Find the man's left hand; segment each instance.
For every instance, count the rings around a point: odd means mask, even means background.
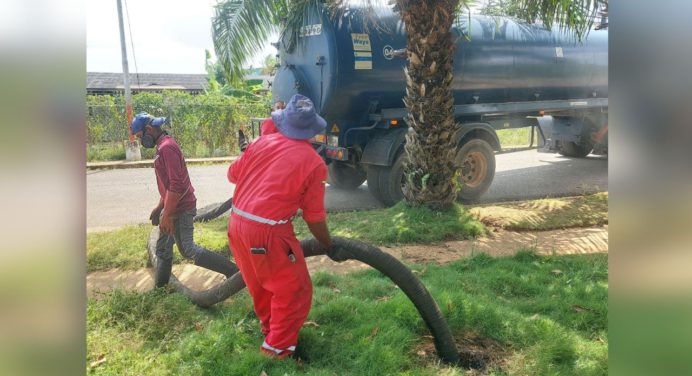
[[[170,215],[166,215],[164,211],[164,215],[161,218],[160,224],[159,226],[160,230],[167,234],[173,234],[173,220],[171,216]]]

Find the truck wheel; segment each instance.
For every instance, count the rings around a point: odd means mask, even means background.
[[[336,188],[341,189],[350,190],[358,188],[366,179],[366,171],[360,166],[356,167],[352,167],[344,163],[333,161],[328,165],[328,183]]]
[[[459,182],[461,186],[461,190],[457,198],[463,202],[471,202],[476,200],[482,196],[489,188],[494,178],[495,170],[495,156],[492,148],[489,143],[481,139],[472,139],[465,143],[459,150],[456,157],[456,162],[460,169]]]
[[[370,190],[374,197],[384,205],[388,207],[396,204],[404,198],[402,187],[403,187],[403,166],[407,158],[406,152],[401,152],[395,160],[392,166],[368,166],[368,185]]]
[[[380,173],[379,169],[384,167],[372,165],[368,165],[366,169],[367,173],[367,181],[368,189],[373,196],[378,201],[382,203],[383,201],[379,186]]]
[[[582,145],[575,142],[565,141],[560,141],[558,147],[558,153],[564,156],[571,157],[579,158],[583,158],[590,154],[593,149],[593,144]]]

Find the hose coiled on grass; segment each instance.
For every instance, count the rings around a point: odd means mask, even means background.
[[[352,259],[360,261],[374,268],[384,274],[402,290],[412,302],[425,322],[434,338],[435,346],[439,357],[445,362],[455,364],[459,362],[459,357],[454,340],[448,325],[437,304],[421,281],[403,264],[396,258],[374,246],[356,240],[337,237],[332,237],[333,247],[328,251],[314,238],[303,240],[301,242],[305,257],[325,254],[335,261],[340,262]]]
[[[333,247],[327,251],[314,237],[300,241],[305,257],[324,255],[337,262],[341,262],[352,259],[360,261],[380,271],[399,287],[413,303],[429,329],[434,338],[435,346],[439,357],[447,363],[458,364],[459,356],[451,331],[437,304],[430,294],[427,289],[411,271],[397,259],[376,247],[360,241],[338,237],[332,237]],[[198,291],[190,289],[180,282],[173,274],[168,283],[177,291],[188,297],[194,304],[205,308],[227,299],[244,288],[245,284],[240,273],[237,273],[213,287],[206,290]],[[195,218],[196,221],[208,221],[226,212],[232,205],[232,198],[220,205],[215,209]],[[149,259],[152,265],[157,266],[157,260],[155,252],[157,240],[159,236],[159,228],[155,227],[151,232],[147,246]]]

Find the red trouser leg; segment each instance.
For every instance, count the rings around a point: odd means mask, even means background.
[[[229,222],[229,228],[228,232],[231,251],[244,281],[253,300],[253,304],[255,312],[260,321],[262,331],[266,336],[269,332],[269,325],[271,314],[271,301],[272,293],[262,287],[256,275],[252,262],[251,255],[249,249],[252,247],[246,238],[242,234],[249,231],[243,231],[244,223],[238,220]]]
[[[264,341],[271,347],[280,350],[291,350],[297,343],[298,333],[309,313],[312,297],[312,286],[303,253],[290,225],[274,226],[259,225],[233,215],[229,225],[229,240],[235,258],[255,304],[255,310],[263,324],[264,329],[266,317],[269,323],[269,331]],[[251,254],[249,248],[260,247],[267,249],[266,254]],[[267,297],[269,297],[269,313],[267,314]],[[288,257],[292,251],[295,262]]]
[[[307,317],[311,306],[312,296],[312,285],[302,249],[291,228],[290,234],[276,233],[271,237],[270,250],[279,250],[270,258],[274,267],[272,279],[262,285],[273,293],[271,304],[270,332],[266,339],[267,343],[275,348],[286,349],[297,344],[299,331]],[[295,262],[290,261],[288,255],[291,250],[295,257]]]

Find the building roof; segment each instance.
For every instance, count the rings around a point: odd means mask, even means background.
[[[157,91],[167,89],[172,89],[201,92],[208,88],[207,74],[174,74],[152,73],[129,73],[131,89],[135,91],[143,91],[148,90]],[[105,91],[117,91],[124,90],[123,73],[94,72],[87,72],[87,77],[86,88],[88,92]]]

